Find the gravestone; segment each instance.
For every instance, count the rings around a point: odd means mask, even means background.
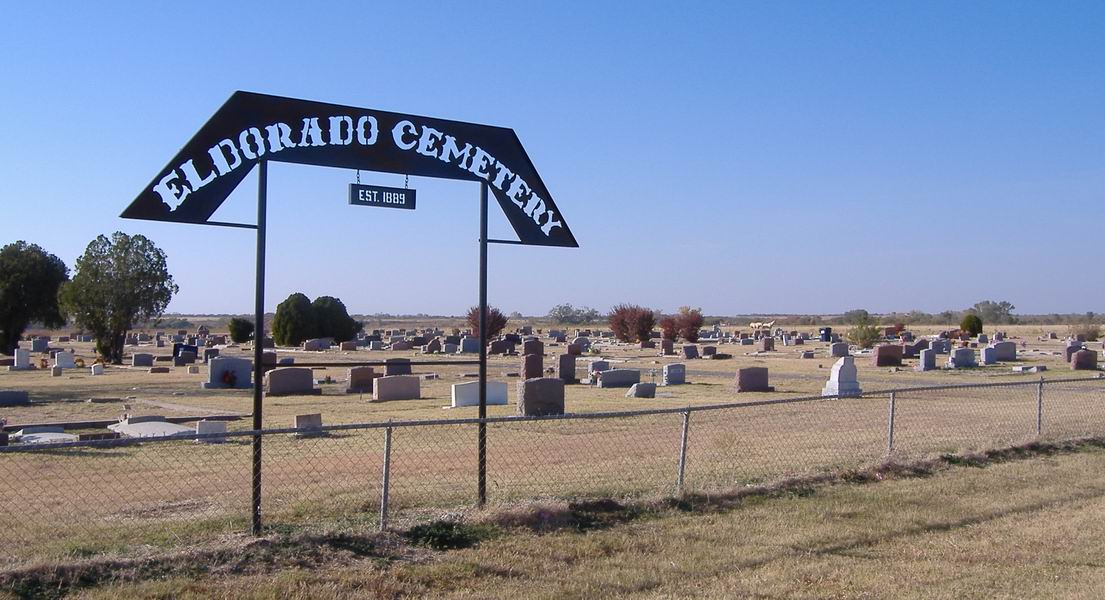
[[[420,386],[421,378],[409,375],[394,375],[377,378],[374,383],[373,396],[373,402],[408,400],[416,400],[420,398]]]
[[[582,346],[578,344],[568,344],[567,349],[567,354],[574,356],[578,356],[582,355]]]
[[[673,340],[667,339],[662,339],[660,343],[661,355],[666,356],[674,355],[674,344]]]
[[[514,353],[514,344],[507,340],[503,339],[501,340],[493,340],[490,344],[488,350],[488,354],[497,355],[504,355]]]
[[[1078,351],[1082,349],[1082,344],[1078,343],[1071,343],[1064,348],[1063,354],[1064,358],[1064,362],[1070,363],[1072,359],[1073,354]]]
[[[173,357],[176,357],[180,355],[184,352],[188,352],[192,354],[193,359],[197,356],[199,351],[197,346],[180,343],[176,343],[173,347]]]
[[[268,390],[267,395],[271,396],[292,395],[314,395],[321,394],[321,390],[314,388],[314,382],[311,369],[302,367],[285,367],[272,370],[265,374],[264,381]]]
[[[374,369],[368,366],[350,367],[347,377],[348,380],[346,393],[371,393],[373,390],[373,383],[375,375]]]
[[[587,371],[590,382],[594,383],[597,379],[596,374],[610,369],[610,365],[608,361],[602,360],[594,360],[589,363]]]
[[[173,364],[178,367],[193,364],[196,362],[196,355],[190,351],[181,351],[179,354],[173,357]]]
[[[919,352],[929,347],[929,340],[920,340],[914,343],[903,345],[903,358],[914,358],[918,356]]]
[[[566,384],[573,384],[578,382],[576,375],[576,360],[575,356],[568,354],[561,354],[558,359],[558,367],[557,376]]]
[[[311,413],[313,414],[295,415],[292,427],[301,430],[294,435],[297,438],[317,437],[325,434],[322,430],[323,424],[321,413]]]
[[[634,383],[625,394],[625,397],[630,398],[655,398],[656,390],[656,383],[641,382],[639,383]]]
[[[251,375],[252,371],[252,360],[234,357],[220,357],[211,358],[208,371],[208,381],[202,384],[202,389],[248,389],[252,387]]]
[[[890,344],[885,344],[874,347],[872,364],[877,367],[902,366],[903,350],[902,345]]]
[[[544,355],[544,345],[541,341],[534,339],[523,341],[522,348],[522,355]]]
[[[478,338],[467,336],[463,336],[460,341],[460,353],[480,353],[480,344]]]
[[[664,386],[677,385],[681,385],[686,383],[686,368],[684,364],[680,363],[674,363],[663,366],[662,381]]]
[[[937,354],[949,354],[951,351],[951,344],[950,340],[944,339],[936,339],[930,341],[930,348]]]
[[[404,358],[393,358],[385,360],[385,376],[411,375],[411,360]]]
[[[762,352],[774,351],[775,347],[775,342],[774,338],[765,336],[760,338],[756,343],[757,351]]]
[[[985,344],[989,343],[989,339],[987,335],[982,333],[980,333],[977,337],[977,342],[980,344]]]
[[[76,366],[73,353],[68,352],[59,352],[54,355],[55,361],[54,367],[63,369],[76,368]]]
[[[981,365],[990,365],[997,364],[997,351],[991,346],[986,346],[980,350]]]
[[[479,406],[479,381],[456,384],[451,385],[451,408]],[[508,405],[508,385],[504,382],[487,381],[486,386],[486,405]]]
[[[746,367],[738,370],[735,379],[736,392],[773,392],[775,388],[769,385],[769,375],[768,368],[764,367]]]
[[[203,362],[207,363],[214,358],[220,356],[220,350],[215,348],[205,348],[203,351]]]
[[[196,438],[196,443],[222,443],[226,440],[225,435],[227,431],[227,426],[225,421],[215,421],[201,420],[196,423],[195,433],[199,436],[215,436],[213,437]]]
[[[936,368],[936,354],[935,350],[930,349],[926,349],[920,351],[920,359],[919,363],[915,368],[916,371],[923,372],[937,369]]]
[[[446,354],[453,354],[458,353],[459,347],[457,344],[447,343],[442,344],[442,352]]]
[[[31,352],[25,349],[17,348],[14,352],[13,364],[8,367],[8,371],[13,371],[30,370],[33,368],[31,364]]]
[[[543,367],[543,355],[537,354],[526,354],[521,359],[520,376],[524,379],[542,378],[544,374]]]
[[[962,368],[976,367],[977,365],[974,349],[968,348],[956,348],[951,354],[947,362],[947,367],[955,369]]]
[[[1070,365],[1073,370],[1097,370],[1097,352],[1092,350],[1084,349],[1073,353],[1071,358]]]
[[[390,349],[393,351],[408,351],[414,348],[412,344],[405,340],[400,340],[392,343]]]
[[[844,342],[839,342],[830,344],[830,357],[842,357],[849,356],[849,347],[848,343]]]
[[[995,351],[995,360],[1000,361],[1013,361],[1017,360],[1017,347],[1015,342],[1009,341],[995,341],[991,346]]]
[[[355,351],[357,348],[357,341],[346,341],[340,343],[339,348],[340,351]]]
[[[384,345],[382,341],[378,340],[368,341],[367,346],[368,350],[373,351],[381,351],[384,349]]]
[[[578,345],[581,349],[581,351],[585,352],[589,350],[591,346],[591,342],[588,337],[582,336],[578,336],[572,340],[571,344]]]
[[[598,387],[603,388],[608,388],[629,387],[640,381],[640,371],[635,369],[608,369],[598,373]]]
[[[699,359],[699,354],[697,345],[689,344],[682,346],[682,351],[683,359],[686,360]]]
[[[90,374],[93,376],[99,376],[104,374],[104,365],[101,363],[94,363],[90,368]]]
[[[819,341],[827,343],[832,341],[832,328],[830,327],[819,328]]]
[[[27,391],[15,390],[0,390],[0,407],[9,407],[30,405],[29,393]]]
[[[862,392],[858,382],[858,373],[854,361],[854,357],[848,356],[839,359],[832,367],[829,379],[822,390],[822,396],[839,396],[844,397],[859,396]]]
[[[39,337],[31,340],[31,351],[35,353],[44,353],[48,351],[49,340],[45,338]]]
[[[717,348],[714,346],[704,346],[702,349],[702,355],[704,358],[708,358],[712,357],[717,354]]]
[[[153,355],[144,353],[136,353],[132,355],[132,367],[152,367],[154,360]]]
[[[656,349],[656,343],[650,339],[651,340],[644,340],[639,343],[639,348],[643,350],[650,349]]]
[[[458,335],[449,335],[444,337],[443,344],[451,344],[455,346],[460,346],[462,337]],[[478,352],[478,346],[477,349]]]
[[[170,372],[172,370],[168,367],[162,366],[149,367],[148,373],[153,374],[165,374]],[[59,372],[60,375],[60,369]]]
[[[564,382],[557,378],[538,378],[522,381],[517,384],[517,410],[519,415],[530,416],[559,415],[564,414],[565,408],[564,395]]]

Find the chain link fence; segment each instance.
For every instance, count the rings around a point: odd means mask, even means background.
[[[0,447],[0,561],[9,566],[50,558],[147,553],[249,534],[251,513],[251,443],[259,435],[263,441],[261,514],[266,532],[311,532],[358,531],[439,517],[448,512],[469,509],[477,502],[477,419],[339,425],[311,431],[288,429],[228,433],[225,438],[194,435]],[[491,504],[608,497],[620,499],[728,491],[743,486],[866,467],[892,457],[904,460],[1006,447],[1037,440],[1058,441],[1105,435],[1105,379],[1089,378],[875,391],[855,398],[811,397],[670,409],[541,417],[486,418],[488,495]]]

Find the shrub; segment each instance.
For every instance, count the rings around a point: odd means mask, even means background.
[[[357,333],[363,329],[363,324],[351,318],[343,302],[339,299],[327,296],[321,296],[313,301],[311,305],[316,328],[316,337],[330,337],[339,342],[349,341],[355,338]]]
[[[1076,337],[1079,335],[1083,335],[1086,341],[1097,341],[1101,336],[1101,328],[1099,325],[1092,323],[1081,323],[1083,324],[1072,325],[1070,328],[1070,333],[1072,337]]]
[[[665,316],[659,320],[659,326],[661,330],[662,338],[666,340],[675,341],[678,334],[678,324],[675,317],[671,316]]]
[[[497,336],[507,326],[508,318],[497,308],[488,306],[487,333],[487,339],[489,340]],[[468,311],[466,317],[467,324],[471,331],[477,336],[479,332],[479,306],[473,306]]]
[[[293,293],[277,306],[272,326],[274,343],[281,346],[298,346],[305,340],[317,337],[317,329],[311,304],[307,296],[301,293]]]
[[[853,326],[848,331],[845,336],[850,343],[861,348],[870,348],[882,338],[882,333],[879,327],[870,323]]]
[[[704,323],[704,319],[700,309],[693,309],[685,306],[680,308],[676,319],[678,334],[687,341],[691,343],[697,342],[699,335],[699,331]]]
[[[650,339],[652,330],[655,324],[655,315],[651,310],[637,305],[625,304],[619,304],[612,308],[608,316],[608,323],[616,338],[620,341],[625,342],[644,341]]]
[[[495,533],[492,528],[485,526],[476,526],[450,521],[441,520],[416,526],[405,532],[404,536],[414,544],[428,547],[438,550],[445,550],[465,548],[470,547],[482,540],[490,537]]]
[[[254,331],[255,327],[251,320],[235,317],[229,321],[228,327],[231,340],[235,343],[243,343],[249,340]]]
[[[977,314],[969,313],[962,318],[960,325],[960,329],[972,336],[976,336],[983,332],[983,321]]]

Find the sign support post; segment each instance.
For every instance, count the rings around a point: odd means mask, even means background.
[[[258,160],[258,191],[256,261],[254,351],[254,384],[252,428],[257,433],[262,429],[263,380],[264,374],[263,356],[265,335],[264,323],[264,305],[267,203],[267,160]],[[254,536],[261,534],[262,439],[262,435],[255,433],[252,442],[252,475],[251,530]]]
[[[486,421],[487,361],[488,308],[487,299],[488,204],[488,184],[481,181],[480,196],[480,244],[479,287],[479,338],[480,342],[479,373],[479,397],[478,454],[478,505],[482,508],[486,503]]]

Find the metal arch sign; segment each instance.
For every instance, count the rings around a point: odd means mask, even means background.
[[[513,129],[238,91],[234,93],[121,214],[123,218],[202,224],[206,223],[259,160],[377,171],[487,183],[523,245],[579,247]]]

